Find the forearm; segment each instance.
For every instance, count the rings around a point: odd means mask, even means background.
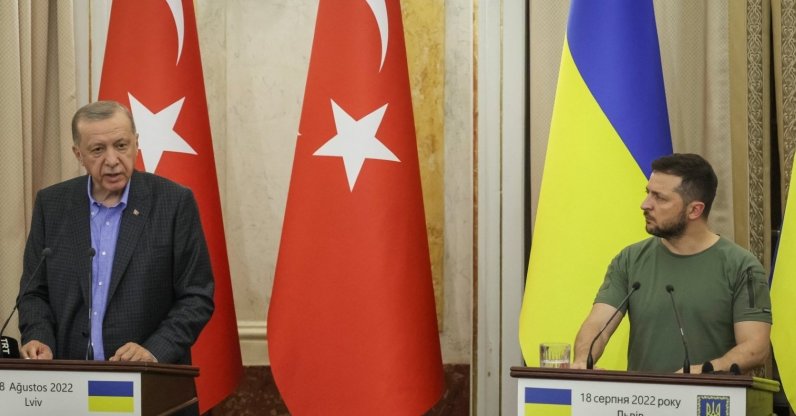
[[[591,312],[582,325],[576,337],[574,352],[573,368],[585,368],[592,341],[594,340],[594,345],[591,352],[594,363],[600,358],[611,336],[616,329],[623,316],[623,313],[611,320],[617,309],[607,304],[597,303],[594,304]],[[605,325],[605,329],[595,341],[598,334]]]
[[[178,213],[174,232],[174,249],[173,272],[174,302],[166,318],[159,326],[157,330],[148,337],[142,345],[147,349],[161,362],[174,362],[181,359],[193,344],[210,318],[214,309],[214,279],[207,247],[202,229],[197,205],[191,193],[187,192],[182,194],[176,213]]]
[[[54,349],[55,347],[55,329],[56,321],[49,300],[49,295],[43,282],[36,285],[31,285],[27,293],[21,294],[18,310],[18,323],[22,342],[26,343],[31,340],[38,340]]]
[[[600,329],[598,325],[594,325],[586,321],[579,331],[575,340],[574,355],[573,363],[580,364],[585,368],[592,341],[595,340],[591,353],[594,363],[601,357],[608,340],[608,335],[602,334],[598,339],[594,340]]]
[[[55,349],[55,330],[56,320],[50,302],[50,291],[47,280],[48,264],[44,263],[45,250],[44,211],[41,199],[37,193],[32,216],[31,229],[25,247],[23,259],[23,273],[20,280],[20,291],[18,295],[18,323],[23,345],[32,340],[37,340]]]
[[[20,305],[19,326],[22,342],[25,343],[31,340],[38,340],[54,348],[55,346],[55,322],[49,310],[49,305],[42,302],[29,302],[25,310]],[[36,307],[31,305],[36,303]]]
[[[213,285],[211,281],[206,287],[196,288],[190,294],[177,300],[167,317],[142,345],[154,355],[158,361],[166,363],[175,363],[182,359],[185,354],[197,339],[201,331],[209,320],[213,311]]]
[[[585,325],[580,328],[575,340],[573,363],[575,367],[581,367],[585,368],[587,360],[588,352],[591,340],[597,334]],[[598,358],[602,351],[602,346],[595,342],[595,351],[593,351],[592,356],[597,356]]]
[[[711,363],[715,371],[729,371],[730,367],[734,364],[738,365],[742,373],[745,373],[764,364],[769,355],[770,347],[768,339],[763,340],[751,340],[737,345],[721,357],[711,360]]]
[[[736,341],[736,346],[731,349],[721,357],[711,360],[714,370],[719,371],[728,371],[733,364],[737,364],[742,372],[746,372],[764,364],[770,353],[770,332],[771,324],[764,322],[747,321],[734,324],[734,329]]]

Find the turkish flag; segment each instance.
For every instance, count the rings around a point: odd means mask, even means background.
[[[320,0],[319,7],[268,320],[269,353],[275,381],[291,413],[297,415],[387,415],[422,414],[439,399],[444,385],[434,299],[400,5],[399,0]]]
[[[192,0],[115,0],[112,5],[99,97],[103,100],[115,100],[128,105],[132,111],[139,136],[140,156],[136,167],[171,179],[191,189],[195,194],[210,255],[215,281],[215,311],[192,349],[193,364],[201,369],[196,382],[201,412],[210,409],[235,390],[242,374],[242,365],[214,158],[194,11]]]

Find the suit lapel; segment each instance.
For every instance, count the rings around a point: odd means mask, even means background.
[[[144,180],[144,175],[135,171],[132,176],[127,206],[123,212],[115,251],[107,302],[111,300],[130,262],[141,235],[146,225],[151,205],[150,191],[148,181]]]
[[[88,176],[83,176],[83,180],[75,181],[76,188],[69,193],[74,196],[71,205],[66,208],[68,211],[65,218],[69,219],[66,223],[67,228],[62,239],[64,243],[71,238],[71,242],[66,244],[67,247],[73,247],[74,258],[77,265],[79,284],[84,301],[87,302],[90,285],[89,279],[92,263],[89,257],[89,250],[91,246],[90,221],[90,210],[87,187]]]

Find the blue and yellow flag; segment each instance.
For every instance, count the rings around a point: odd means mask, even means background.
[[[538,388],[526,387],[524,394],[524,416],[571,416],[572,412],[572,393],[570,389]]]
[[[776,261],[773,267],[773,274],[770,291],[774,323],[771,330],[771,340],[782,386],[790,403],[796,402],[796,357],[794,353],[796,346],[796,334],[793,330],[793,326],[796,321],[796,307],[794,303],[796,296],[796,242],[796,207],[791,203],[796,203],[796,199],[791,200],[796,183],[791,179],[779,242],[776,254]]]
[[[544,342],[573,342],[580,325],[590,310],[609,263],[622,248],[647,236],[640,207],[653,159],[672,152],[671,141],[653,4],[651,0],[572,0],[570,9],[532,243],[529,268],[520,319],[519,338],[525,360],[528,366],[539,365],[539,343]],[[599,363],[601,368],[620,369],[626,368],[627,330],[623,325],[615,334]]]
[[[88,381],[88,411],[90,412],[134,413],[134,382],[130,381],[94,381]]]

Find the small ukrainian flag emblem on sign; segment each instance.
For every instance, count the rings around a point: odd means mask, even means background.
[[[572,393],[570,389],[536,388],[525,388],[525,416],[571,416]]]
[[[131,381],[88,381],[88,408],[89,412],[134,413],[134,383]]]

